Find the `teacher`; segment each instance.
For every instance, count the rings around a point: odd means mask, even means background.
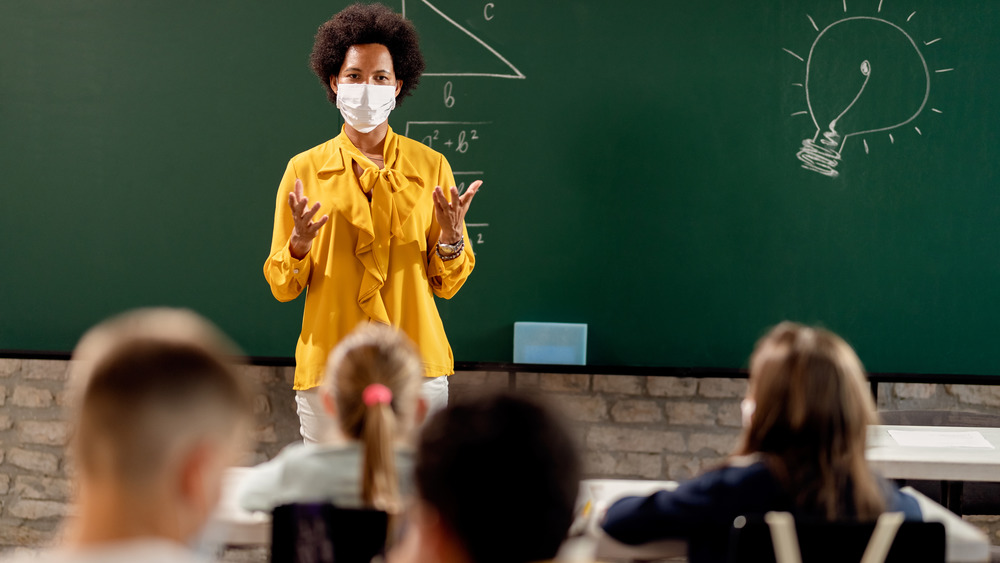
[[[345,123],[339,135],[290,159],[278,188],[271,251],[262,271],[278,301],[291,301],[307,288],[301,332],[297,343],[294,385],[303,441],[317,443],[330,428],[317,388],[323,378],[327,357],[336,344],[360,323],[377,322],[397,327],[412,339],[422,355],[425,377],[423,394],[431,411],[447,405],[448,389],[447,376],[454,373],[454,359],[433,297],[452,298],[476,265],[463,220],[482,181],[476,181],[460,196],[448,160],[431,148],[395,133],[387,122],[390,111],[415,89],[425,66],[413,24],[383,5],[352,4],[325,23],[317,31],[310,61],[331,102],[338,107]]]

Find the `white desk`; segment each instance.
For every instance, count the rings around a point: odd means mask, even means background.
[[[872,466],[888,478],[954,481],[1000,481],[1000,428],[954,428],[899,426],[873,426],[869,431],[869,447],[866,456]],[[235,497],[236,485],[248,468],[229,468],[226,475],[219,507],[212,518],[210,532],[228,545],[267,545],[270,541],[270,515],[262,513],[251,513],[240,509]],[[614,500],[623,496],[648,494],[656,490],[675,487],[676,483],[668,481],[588,480],[581,484],[580,510],[589,502],[589,515],[601,511]],[[619,543],[603,534],[592,517],[577,521],[574,527],[586,526],[587,533],[598,539],[598,556],[604,558],[643,558],[645,554],[654,553],[661,557],[682,555],[687,551],[684,542],[673,540],[636,548]],[[994,447],[981,449],[944,447],[926,448],[900,446],[889,434],[889,430],[951,432],[978,431]],[[949,561],[978,561],[963,555],[953,556],[954,542],[949,540]],[[956,518],[958,525],[953,520],[950,526],[971,526]],[[969,540],[973,553],[980,544]],[[976,534],[965,529],[971,539]],[[925,500],[939,508],[933,501]]]
[[[236,492],[239,483],[249,469],[245,467],[232,467],[227,469],[224,478],[220,501],[209,523],[207,531],[208,541],[218,545],[242,546],[269,545],[271,541],[271,514],[260,512],[250,512],[240,508],[236,496]]]
[[[627,559],[642,560],[684,556],[687,552],[687,545],[685,541],[676,539],[659,541],[637,546],[624,544],[612,538],[604,532],[600,526],[600,521],[607,507],[617,499],[627,496],[639,496],[648,495],[660,490],[674,490],[678,483],[671,481],[617,480],[613,479],[594,479],[582,481],[577,503],[577,518],[570,530],[570,536],[582,533],[596,539],[595,556],[598,560],[609,559]]]
[[[901,426],[881,425],[869,427],[867,458],[871,466],[887,478],[900,479],[917,479],[951,481],[1000,481],[1000,428],[976,428]],[[959,433],[978,432],[993,448],[948,447],[924,447],[902,446],[888,433],[892,430],[943,433]]]
[[[965,481],[979,481],[1000,482],[1000,428],[970,427],[939,427],[882,425],[869,428],[867,458],[871,466],[886,477],[897,479],[917,479],[942,481],[942,503],[950,510],[959,515],[963,514],[963,490]],[[893,435],[894,431],[898,438],[900,433],[921,438],[918,442],[930,442],[932,445],[900,445]]]

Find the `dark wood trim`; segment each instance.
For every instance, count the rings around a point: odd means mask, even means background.
[[[670,367],[634,366],[569,365],[557,364],[525,364],[501,362],[456,362],[456,371],[495,371],[504,372],[611,375],[661,376],[708,378],[709,377],[734,378],[747,378],[746,370],[733,368]]]
[[[0,349],[0,358],[7,359],[23,359],[46,360],[69,360],[71,356],[70,352],[37,351],[33,350],[4,350]]]
[[[693,378],[747,378],[746,369],[737,368],[705,367],[606,366],[598,365],[522,364],[507,362],[456,362],[456,371],[487,371],[517,373],[542,373],[653,376],[663,376]],[[868,373],[872,386],[882,383],[970,384],[975,385],[1000,385],[1000,375],[974,374],[926,374],[890,372]],[[20,359],[69,360],[71,354],[67,352],[20,350],[0,350],[0,358]],[[247,359],[251,365],[285,367],[294,365],[294,357],[283,357],[254,356]]]

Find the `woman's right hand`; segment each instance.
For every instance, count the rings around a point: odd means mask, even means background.
[[[321,227],[330,219],[326,214],[316,221],[311,221],[322,205],[317,201],[311,208],[308,204],[308,198],[303,195],[303,186],[300,179],[296,179],[294,191],[289,193],[288,200],[294,222],[294,227],[289,243],[289,249],[293,258],[298,259],[304,258],[311,248],[312,242]]]

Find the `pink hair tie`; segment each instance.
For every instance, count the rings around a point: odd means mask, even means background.
[[[390,389],[384,385],[375,383],[369,385],[364,389],[362,397],[366,406],[373,406],[379,404],[390,404],[392,400],[392,393]]]

